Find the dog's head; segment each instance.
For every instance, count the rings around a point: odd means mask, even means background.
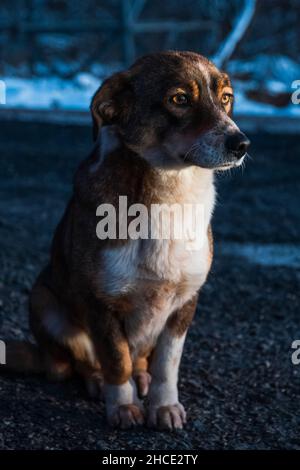
[[[91,105],[94,127],[94,135],[96,139],[102,125],[115,125],[123,142],[137,153],[158,165],[179,165],[192,164],[211,169],[225,169],[241,164],[245,156],[250,142],[231,119],[234,99],[233,90],[228,75],[218,70],[209,60],[198,54],[191,52],[163,52],[142,57],[129,70],[115,74],[104,82],[94,95]]]

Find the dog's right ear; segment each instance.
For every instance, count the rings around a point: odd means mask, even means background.
[[[90,106],[93,122],[93,139],[96,140],[100,129],[103,125],[115,124],[128,115],[129,109],[129,72],[119,72],[104,81],[94,95]]]

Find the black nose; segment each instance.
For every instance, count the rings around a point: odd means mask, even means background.
[[[225,140],[225,146],[228,152],[234,153],[234,154],[238,159],[245,155],[250,144],[250,140],[246,137],[246,135],[241,132],[235,132],[235,133],[228,135],[227,136]]]

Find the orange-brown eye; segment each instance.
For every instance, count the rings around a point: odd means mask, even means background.
[[[174,104],[181,106],[184,106],[189,104],[189,100],[187,95],[183,93],[178,93],[174,95],[170,98],[170,101]]]
[[[223,105],[226,105],[231,102],[233,97],[232,95],[228,93],[224,93],[221,98],[221,101]]]

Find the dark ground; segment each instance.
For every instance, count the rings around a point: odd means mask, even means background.
[[[0,449],[217,449],[300,449],[299,411],[300,391],[300,368],[291,364],[291,341],[300,338],[299,315],[299,290],[300,268],[287,266],[264,266],[256,259],[250,262],[239,256],[225,255],[221,248],[230,242],[265,244],[298,244],[300,237],[300,142],[297,136],[269,136],[261,134],[252,137],[252,158],[244,169],[218,178],[219,200],[213,223],[217,248],[212,272],[200,298],[199,310],[188,336],[182,363],[180,385],[181,399],[188,412],[189,422],[185,430],[171,434],[145,430],[125,432],[109,430],[105,424],[103,404],[88,400],[80,383],[75,380],[63,384],[49,383],[41,378],[0,377]],[[27,300],[29,289],[37,273],[46,261],[51,235],[70,193],[72,174],[77,164],[91,146],[90,129],[82,127],[66,127],[2,122],[0,128],[1,192],[0,203],[0,339],[28,337]]]

